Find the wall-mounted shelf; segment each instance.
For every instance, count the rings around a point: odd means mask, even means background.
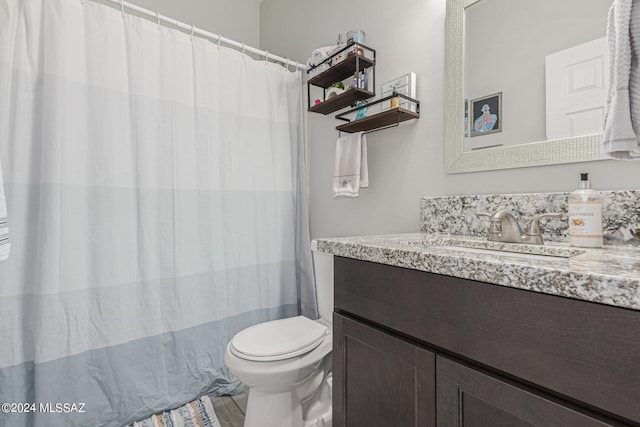
[[[347,133],[364,132],[368,133],[379,130],[397,126],[402,122],[420,118],[420,106],[418,101],[402,94],[394,94],[389,96],[375,101],[367,105],[354,108],[336,116],[337,119],[349,122],[335,127],[338,131]],[[359,119],[349,118],[356,115],[363,107],[373,111],[374,113]],[[392,99],[397,100],[397,106],[392,103]]]
[[[370,59],[365,56],[352,53],[349,53],[345,59],[330,68],[311,78],[306,82],[309,84],[326,88],[330,87],[335,82],[341,81],[347,78],[352,77],[355,71],[373,67],[375,63],[375,59]]]
[[[368,90],[375,87],[375,50],[359,43],[352,43],[334,53],[317,66],[310,68],[307,72],[311,75],[316,70],[329,66],[330,67],[309,78],[307,82],[308,92],[308,111],[323,114],[328,114],[349,106],[354,105],[357,101],[367,99],[375,96],[375,91]],[[327,97],[327,91],[333,84],[347,80],[345,86],[349,85],[353,87],[340,94]],[[311,88],[315,86],[322,89],[322,95],[317,97],[311,95]],[[318,98],[320,103],[311,105]]]
[[[356,88],[354,89],[348,90],[341,94],[327,100],[319,104],[309,107],[308,111],[324,114],[324,115],[329,114],[347,106],[352,105],[357,101],[367,99],[375,96],[375,93],[365,90]]]

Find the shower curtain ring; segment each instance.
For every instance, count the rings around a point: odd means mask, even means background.
[[[124,1],[125,0],[120,0],[121,11],[123,19],[125,18]]]
[[[156,11],[156,17],[158,30],[162,29],[161,28],[161,22],[160,15],[159,11]]]
[[[265,63],[268,63],[269,59],[269,52],[267,51],[265,51]]]
[[[218,36],[218,50],[220,49],[222,36],[221,32]]]
[[[194,28],[195,28],[193,24],[191,24],[191,28],[190,33],[191,41],[193,41],[194,33]]]
[[[242,45],[242,54],[244,57],[245,53],[245,42],[243,42]]]
[[[288,57],[284,58],[286,59],[286,67],[287,71],[290,71],[289,64],[290,61]]]

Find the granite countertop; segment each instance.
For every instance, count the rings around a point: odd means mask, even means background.
[[[455,236],[441,234],[412,233],[404,234],[316,239],[318,251],[338,256],[373,262],[495,284],[632,309],[640,311],[640,248],[607,246],[602,249],[571,248],[566,244],[548,243],[544,246],[507,244],[488,242],[482,238]],[[476,249],[498,249],[490,252]],[[540,256],[541,251],[553,256]]]

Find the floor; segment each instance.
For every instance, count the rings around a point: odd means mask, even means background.
[[[224,396],[213,399],[213,406],[218,419],[220,421],[221,427],[243,427],[248,395],[248,391],[244,393],[234,396]]]

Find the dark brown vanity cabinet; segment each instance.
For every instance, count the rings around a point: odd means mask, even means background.
[[[445,427],[554,426],[563,427],[640,425],[640,312],[610,306],[358,260],[335,257],[334,372],[334,426],[358,427],[363,426],[438,426]]]
[[[334,319],[334,401],[333,425],[348,426],[385,427],[392,426],[433,426],[435,422],[435,353],[412,344],[360,322],[335,314]]]
[[[617,425],[597,419],[559,403],[524,387],[465,365],[442,356],[437,356],[437,418],[439,426],[475,426],[508,427],[550,426],[565,427],[570,426],[583,427],[597,427]]]

